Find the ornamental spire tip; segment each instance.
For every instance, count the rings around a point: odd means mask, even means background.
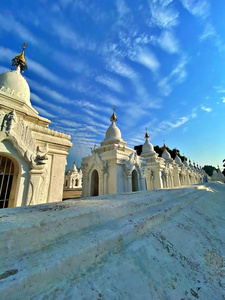
[[[11,70],[12,70],[14,66],[16,69],[17,70],[23,74],[24,70],[28,69],[27,68],[27,65],[26,60],[24,55],[24,51],[26,47],[26,44],[25,41],[22,47],[23,50],[22,51],[19,55],[15,56],[12,60],[12,65]]]
[[[113,105],[113,113],[110,119],[111,122],[113,123],[117,121],[117,119],[115,113],[115,105]]]

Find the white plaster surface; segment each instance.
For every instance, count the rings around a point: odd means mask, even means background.
[[[213,182],[207,184],[187,187],[104,196],[99,197],[26,207],[7,209],[0,211],[0,249],[1,253],[0,268],[0,299],[149,299],[225,299],[225,269],[224,265],[225,253],[225,184]]]

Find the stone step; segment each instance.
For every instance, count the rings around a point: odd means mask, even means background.
[[[39,205],[35,206],[4,210],[3,215],[0,211],[0,246],[1,260],[0,264],[6,260],[10,251],[16,248],[15,258],[30,253],[30,252],[40,250],[64,235],[77,233],[93,225],[97,225],[113,219],[118,219],[130,214],[136,213],[150,207],[169,201],[178,196],[183,197],[192,191],[195,192],[196,186],[191,189],[175,189],[161,190],[147,191],[127,194],[103,196],[75,201],[65,201],[60,203]]]
[[[26,295],[32,298],[35,295],[42,293],[38,290],[38,286],[44,286],[48,289],[53,288],[56,282],[60,282],[63,278],[73,278],[81,276],[90,269],[106,259],[110,255],[119,251],[125,246],[144,235],[149,234],[153,228],[196,199],[205,193],[200,190],[193,190],[190,194],[190,189],[187,197],[187,193],[185,199],[182,194],[174,200],[170,197],[170,201],[164,202],[154,206],[145,207],[145,209],[134,214],[130,214],[118,219],[111,220],[97,225],[93,225],[83,230],[82,234],[77,237],[77,233],[64,235],[53,243],[42,249],[41,252],[38,251],[31,253],[27,256],[21,257],[15,264],[10,266],[12,270],[19,270],[16,274],[1,280],[0,294],[4,297],[10,295],[10,299],[16,299],[24,294],[24,289],[26,289]]]

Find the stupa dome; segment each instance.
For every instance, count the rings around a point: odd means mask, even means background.
[[[149,141],[149,136],[147,132],[146,131],[145,138],[146,140],[143,146],[142,147],[142,154],[145,154],[150,153],[148,154],[152,153],[151,154],[155,153],[154,148],[154,147]]]
[[[175,161],[177,164],[182,164],[182,162],[179,156],[177,155],[176,154]]]
[[[162,152],[162,156],[165,160],[170,159],[171,159],[171,156],[169,152],[165,149],[163,153]]]
[[[110,119],[111,123],[111,124],[107,130],[105,135],[105,139],[101,142],[101,146],[109,144],[118,143],[125,145],[127,143],[122,140],[121,133],[120,129],[117,127],[115,123],[117,120],[115,113],[115,105],[113,108],[113,113]]]
[[[117,127],[115,123],[112,123],[109,128],[108,128],[106,132],[104,141],[109,140],[121,140],[121,132],[119,128]]]
[[[8,94],[12,97],[15,96],[20,100],[24,102],[30,106],[31,105],[30,100],[30,89],[28,84],[26,80],[20,73],[17,69],[16,71],[8,71],[4,73],[0,74],[0,90]]]
[[[77,169],[75,161],[74,160],[72,171],[74,173],[78,172],[77,171]]]
[[[31,106],[30,99],[30,89],[28,84],[25,78],[21,75],[27,68],[26,60],[24,55],[24,51],[26,46],[26,43],[23,44],[23,49],[21,53],[12,59],[12,68],[14,67],[17,69],[14,71],[10,71],[0,74],[0,91],[2,91],[12,97],[15,97],[22,101],[28,105]]]
[[[184,159],[183,163],[187,168],[188,164],[187,160]]]

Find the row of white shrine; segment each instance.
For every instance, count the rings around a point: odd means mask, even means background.
[[[164,144],[164,151],[161,158],[154,150],[154,146],[149,142],[149,136],[146,132],[144,145],[142,147],[142,152],[139,157],[136,151],[126,146],[126,142],[122,140],[120,131],[115,123],[117,120],[114,111],[111,120],[111,124],[106,132],[105,139],[101,142],[99,147],[92,150],[91,156],[83,158],[82,163],[83,177],[82,196],[85,197],[109,194],[113,194],[136,191],[143,190],[148,190],[160,188],[168,188],[200,183],[207,180],[207,176],[204,170],[187,163],[186,159],[182,162],[178,154],[173,161]]]

